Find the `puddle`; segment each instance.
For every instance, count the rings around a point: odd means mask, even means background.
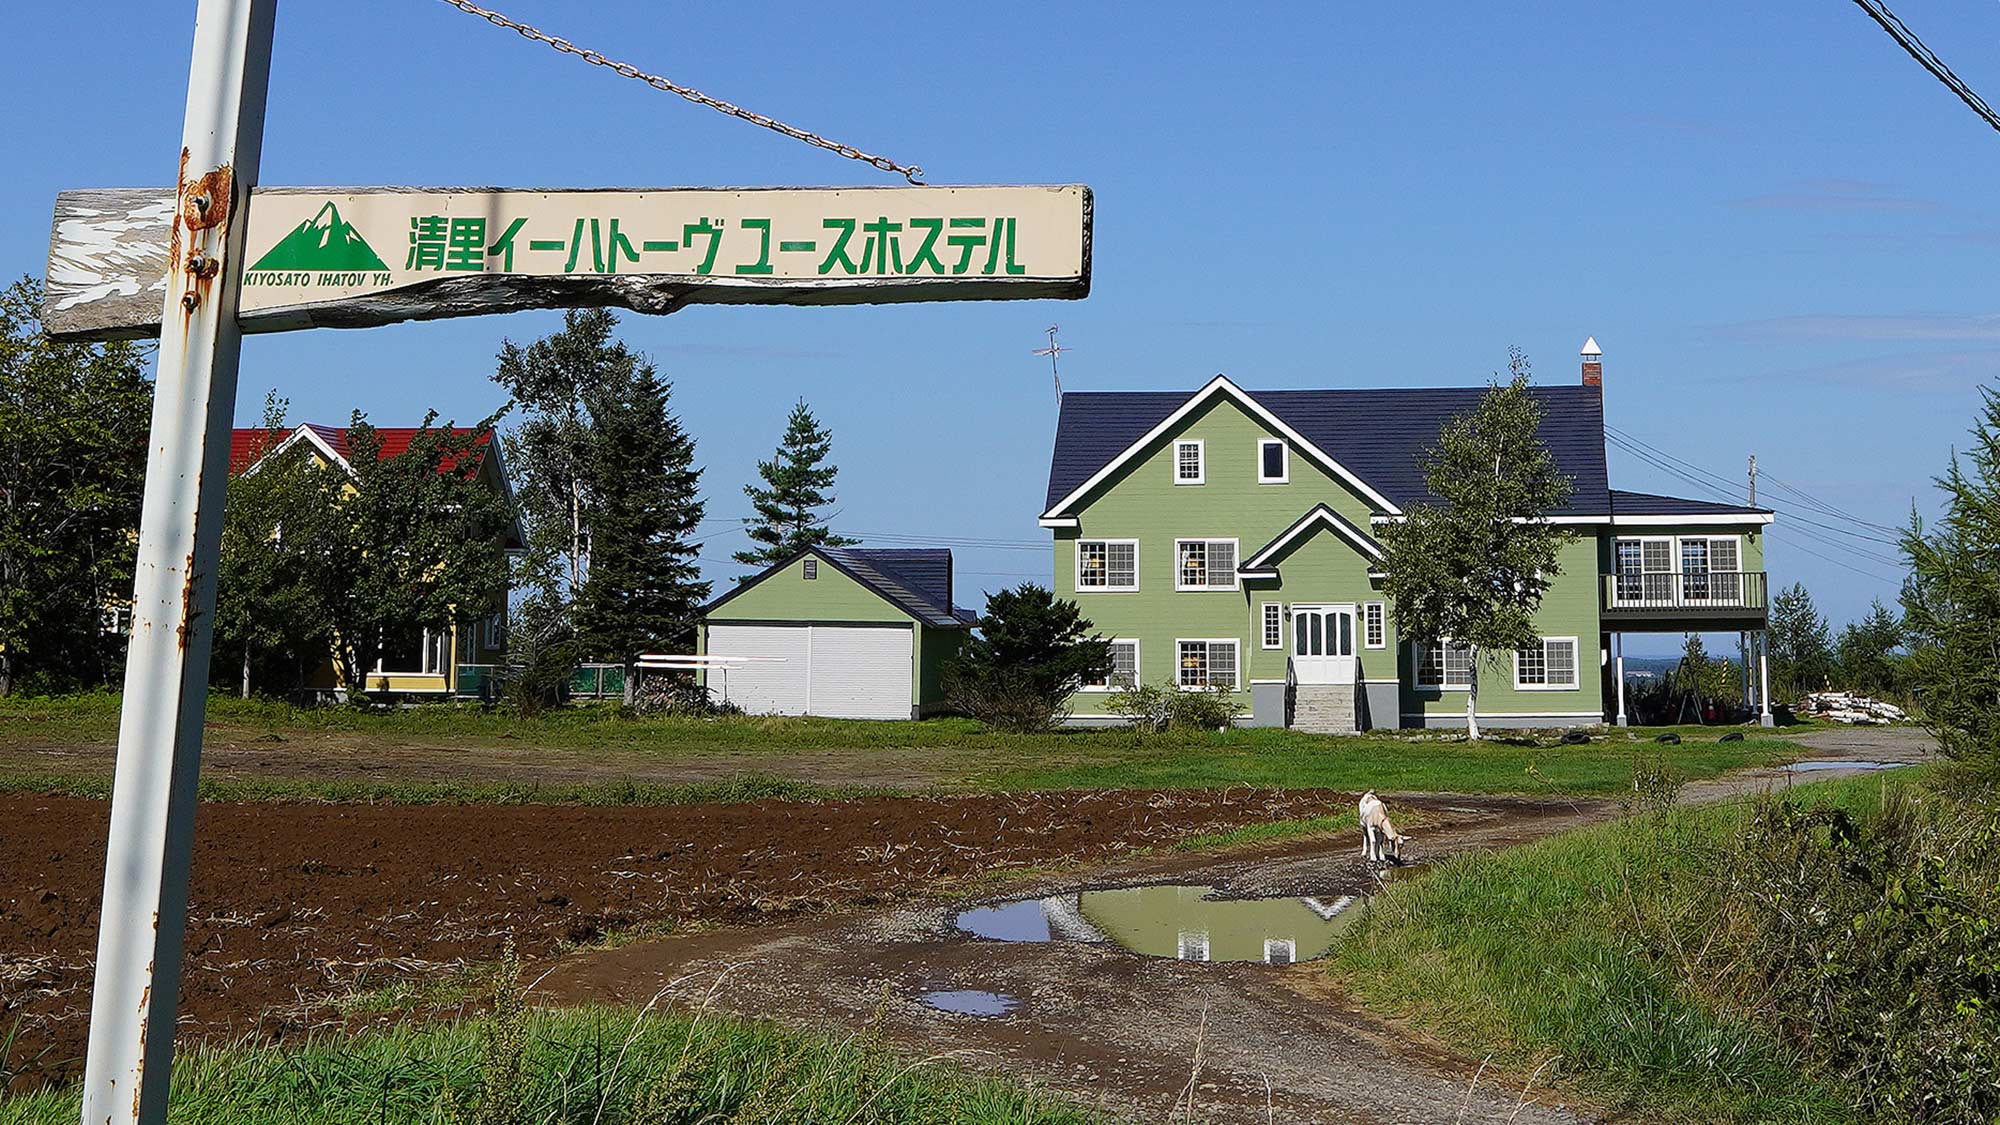
[[[1360,916],[1358,896],[1223,899],[1212,897],[1217,889],[1206,885],[1159,885],[1087,891],[966,910],[954,919],[958,928],[980,938],[1013,942],[1069,941],[1107,944],[1146,956],[1202,961],[1284,964],[1323,957],[1339,934]]]
[[[938,1010],[981,1017],[995,1017],[1007,1014],[1019,1005],[1015,997],[1006,994],[981,990],[958,990],[954,991],[933,991],[924,993],[921,998],[923,1003]]]
[[[1788,772],[1811,772],[1846,769],[1867,770],[1878,770],[1898,768],[1914,763],[1852,760],[1817,760],[1797,762],[1785,767]]]

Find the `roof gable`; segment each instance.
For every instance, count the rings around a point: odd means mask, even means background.
[[[1424,481],[1423,460],[1446,421],[1475,407],[1487,387],[1245,391],[1228,384],[1228,388],[1299,436],[1301,444],[1360,480],[1364,497],[1372,492],[1386,501],[1380,510],[1390,514],[1433,499]],[[1192,396],[1171,392],[1070,392],[1063,395],[1044,511],[1053,517],[1172,423],[1177,413],[1191,409],[1227,380],[1219,378]],[[1576,488],[1569,505],[1550,515],[1605,514],[1610,500],[1604,451],[1601,387],[1578,385],[1529,388],[1545,412],[1540,435]]]
[[[1241,563],[1237,571],[1244,577],[1276,577],[1276,559],[1315,531],[1328,530],[1346,540],[1368,559],[1379,563],[1384,551],[1376,540],[1323,502],[1316,505],[1272,540]]]
[[[947,549],[873,549],[812,547],[794,554],[749,577],[704,607],[704,614],[711,613],[808,555],[818,558],[903,613],[928,626],[940,628],[963,628],[969,623],[951,606],[951,552]]]
[[[1045,517],[1064,515],[1069,507],[1209,402],[1225,396],[1258,421],[1286,439],[1337,478],[1346,482],[1379,511],[1400,512],[1398,504],[1328,453],[1310,437],[1302,433],[1252,395],[1219,374],[1193,395],[1182,397],[1135,437],[1128,440],[1107,459],[1089,468],[1095,458],[1088,456],[1069,465],[1071,472],[1060,476],[1081,478],[1060,492],[1057,478],[1064,467],[1062,433],[1070,426],[1069,400],[1072,395],[1064,395]],[[1087,435],[1100,428],[1107,433],[1129,432],[1138,419],[1151,419],[1160,396],[1148,393],[1140,411],[1122,409],[1127,394],[1114,392],[1092,395],[1095,417],[1087,422],[1080,419],[1076,431]],[[1085,445],[1103,449],[1110,439],[1100,435],[1087,439]]]

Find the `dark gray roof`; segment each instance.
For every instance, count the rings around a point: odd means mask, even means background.
[[[900,549],[810,548],[786,559],[745,580],[704,607],[704,613],[710,613],[808,554],[816,555],[926,625],[942,628],[962,628],[968,624],[952,606],[952,561],[949,549]]]
[[[954,627],[962,624],[952,606],[952,557],[949,549],[890,549],[834,548],[823,552],[829,559],[838,563],[853,576],[876,589],[908,612],[929,624]]]
[[[1770,515],[1772,510],[1760,508],[1681,498],[1625,490],[1614,489],[1610,491],[1611,511],[1615,515]]]
[[[1421,462],[1447,420],[1476,406],[1486,387],[1251,391],[1250,397],[1400,507],[1430,500]],[[1189,400],[1193,392],[1069,392],[1063,396],[1044,510],[1055,505]],[[1554,514],[1601,515],[1608,511],[1609,491],[1604,450],[1601,387],[1583,385],[1533,387],[1531,391],[1545,412],[1541,433],[1563,472],[1572,478],[1576,489],[1569,506]]]

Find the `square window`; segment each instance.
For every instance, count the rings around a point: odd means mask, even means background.
[[[1236,570],[1237,541],[1233,539],[1177,540],[1176,588],[1180,590],[1235,590],[1238,584]]]
[[[1417,679],[1418,686],[1437,687],[1449,689],[1468,689],[1471,685],[1472,666],[1471,649],[1467,646],[1447,642],[1435,643],[1420,646]]]
[[[1281,965],[1293,964],[1296,960],[1296,945],[1294,939],[1284,938],[1266,938],[1264,944],[1264,960],[1266,964]]]
[[[1106,678],[1081,684],[1081,690],[1092,691],[1104,691],[1127,690],[1136,686],[1139,682],[1138,663],[1138,642],[1134,640],[1114,640],[1109,643],[1113,666]]]
[[[810,558],[803,561],[803,579],[808,581],[817,579],[818,575],[818,560]]]
[[[1266,649],[1283,649],[1283,609],[1280,603],[1264,603],[1262,607],[1262,646]]]
[[[1138,585],[1136,564],[1137,542],[1130,540],[1079,540],[1077,547],[1077,565],[1076,586],[1079,591],[1097,590],[1120,591],[1136,590]]]
[[[1383,602],[1370,602],[1363,605],[1364,631],[1364,646],[1371,649],[1380,649],[1386,647],[1386,608]]]
[[[1178,934],[1177,949],[1178,959],[1205,962],[1210,959],[1209,944],[1209,935],[1205,932],[1182,932]]]
[[[1258,444],[1259,483],[1288,483],[1288,447],[1284,441],[1273,439],[1261,439]]]
[[[1177,642],[1178,667],[1176,671],[1179,687],[1195,689],[1213,688],[1232,691],[1239,690],[1237,641],[1229,640],[1183,640]]]
[[[1205,457],[1204,442],[1198,439],[1180,440],[1175,443],[1175,465],[1174,480],[1176,484],[1199,485],[1205,482]]]
[[[1552,690],[1573,689],[1578,685],[1577,644],[1576,638],[1545,638],[1537,644],[1518,650],[1515,655],[1515,683],[1518,688]]]

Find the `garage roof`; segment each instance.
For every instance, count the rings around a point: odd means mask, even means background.
[[[962,628],[971,623],[952,606],[952,558],[949,549],[878,549],[813,547],[793,555],[743,582],[705,607],[704,613],[711,613],[772,574],[780,572],[808,554],[820,559],[922,623],[936,628]]]

